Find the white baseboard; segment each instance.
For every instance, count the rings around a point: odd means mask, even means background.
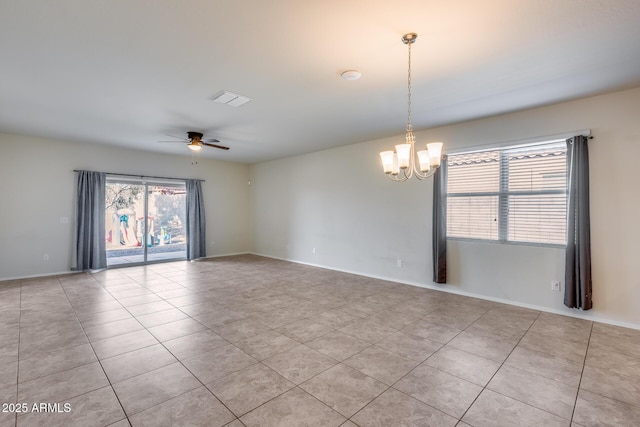
[[[203,260],[217,258],[232,256],[244,255],[251,254],[250,252],[237,252],[235,253],[219,254],[215,255],[211,255],[198,259]]]
[[[382,280],[428,289],[464,296],[505,304],[571,317],[581,319],[634,329],[640,330],[640,325],[626,322],[622,322],[583,312],[572,312],[510,300],[442,287],[432,284],[427,284],[400,280],[396,278],[374,275],[357,271],[336,268],[328,266],[301,261],[282,258],[258,253],[250,252],[254,255],[305,265],[367,277]]]
[[[81,272],[68,270],[69,271],[56,272],[52,272],[32,275],[20,276],[8,277],[4,278],[0,278],[0,285],[5,281],[21,280],[35,278],[51,276],[65,275],[74,274],[80,273]]]

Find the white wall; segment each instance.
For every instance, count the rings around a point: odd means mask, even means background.
[[[88,144],[84,144],[5,134],[0,134],[0,280],[11,278],[57,273],[69,271],[74,210],[75,169],[79,169],[183,178],[204,178],[203,187],[207,225],[207,256],[250,251],[251,246],[249,189],[247,183],[249,174],[247,165],[198,158],[198,166],[191,166],[191,156],[176,156]],[[69,224],[60,224],[60,217],[69,217]],[[43,254],[50,254],[49,262],[43,262]]]
[[[589,129],[596,138],[590,142],[592,245],[594,309],[586,312],[567,309],[562,303],[562,293],[550,291],[550,280],[563,279],[564,255],[562,250],[538,247],[450,241],[448,249],[449,283],[440,288],[571,314],[640,327],[640,205],[638,161],[640,157],[640,88],[418,132],[416,136],[419,142],[444,141],[446,149],[479,146]],[[431,212],[432,182],[393,183],[382,174],[378,153],[403,139],[401,135],[395,138],[373,141],[254,165],[250,167],[255,253],[426,286],[436,286],[431,280]],[[403,268],[396,267],[397,258],[403,260]]]

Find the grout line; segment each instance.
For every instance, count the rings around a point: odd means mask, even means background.
[[[80,326],[95,356],[96,360],[99,364],[111,390],[121,408],[127,422],[131,425],[126,411],[119,397],[115,391],[111,382],[104,368],[100,359],[95,351],[92,343],[89,339],[86,333],[85,329],[79,319],[74,308],[74,315]],[[64,292],[66,297],[71,305],[71,301],[64,286],[62,286]],[[97,389],[81,394],[81,395],[89,393],[99,389]],[[95,280],[98,284],[104,288],[97,280]],[[116,421],[118,422],[122,420]]]
[[[164,278],[170,280],[167,283],[171,282],[182,287],[183,288],[195,293],[196,296],[205,293],[217,290],[231,290],[238,283],[249,278],[242,275],[240,277],[236,282],[228,284],[229,285],[221,288],[217,288],[205,287],[205,281],[208,279],[200,275],[211,272],[200,273],[192,275],[195,282],[188,286],[182,284],[189,281],[189,268],[181,269],[176,267],[176,273],[181,272],[185,274],[179,275],[179,279]],[[154,291],[147,287],[149,281],[154,281],[158,277],[162,277],[162,272],[155,272],[151,269],[149,277],[147,279],[147,274],[143,274],[139,275],[129,276],[125,273],[122,274],[126,279],[132,281],[132,285],[134,284],[143,288],[151,294],[158,296],[161,299],[158,301],[163,301],[168,302],[173,307],[165,310],[171,310],[175,309],[179,310],[184,313],[188,317],[179,320],[184,320],[189,319],[194,321],[202,325],[205,329],[201,331],[189,332],[191,333],[174,338],[175,339],[184,337],[200,332],[211,331],[217,335],[221,335],[212,327],[203,324],[195,318],[186,312],[182,311],[181,307],[176,306],[167,300],[167,298],[163,298]],[[142,324],[138,318],[141,317],[158,313],[160,313],[164,310],[160,310],[160,311],[142,314],[138,316],[133,315],[128,309],[135,306],[123,307],[119,299],[114,297],[108,289],[108,288],[103,285],[103,283],[94,278],[100,287],[117,302],[125,311],[143,327],[139,330],[144,330],[151,334],[157,342],[173,356],[176,360],[179,363],[196,378],[199,383],[203,386],[217,399],[214,393],[206,387],[206,385],[185,366],[180,359],[177,358],[168,348],[164,346],[164,342],[155,337],[155,336],[148,330],[157,326],[167,325],[176,322],[174,321],[169,322],[159,325],[155,325],[149,328]],[[445,343],[444,344],[438,343],[436,344],[441,344],[439,348],[432,353],[426,358],[421,362],[413,361],[418,363],[417,365],[404,375],[397,381],[393,385],[389,386],[385,384],[387,387],[383,392],[379,394],[371,400],[364,406],[360,410],[356,412],[356,414],[365,408],[372,402],[376,399],[381,395],[386,392],[396,384],[420,366],[427,360],[439,352],[442,348],[446,346],[453,340],[463,332],[468,329],[496,307],[488,308],[480,317],[478,317],[475,321],[468,325]],[[281,286],[276,286],[275,288],[277,291],[277,295],[286,295],[291,296],[302,301],[300,301],[285,305],[285,306],[273,308],[271,307],[266,311],[253,312],[250,314],[246,315],[247,311],[243,311],[243,314],[247,316],[241,319],[236,319],[239,321],[249,319],[253,321],[257,321],[254,316],[258,315],[262,313],[270,313],[275,311],[292,307],[297,304],[303,301],[305,302],[312,301],[314,297],[308,298],[308,294],[304,297],[297,296],[291,295]],[[542,313],[539,311],[536,317],[526,330],[522,336],[518,340],[509,353],[500,364],[500,365],[496,370],[491,377],[486,383],[473,401],[467,408],[467,409],[464,413],[460,418],[460,421],[475,403],[478,398],[487,387],[492,380],[497,374],[504,365],[513,352],[518,348],[523,339],[530,330],[531,328],[540,317]],[[231,293],[227,296],[232,298],[233,296],[240,295],[246,293],[250,293],[256,291],[259,295],[261,290],[267,292],[271,289],[273,284],[270,283],[266,285],[254,286],[253,287],[249,286],[240,288],[236,293]],[[359,317],[350,323],[356,322],[371,318],[391,308],[402,304],[406,304],[408,302],[405,300],[391,306],[375,312],[363,318]],[[283,325],[276,328],[272,328],[267,325],[263,325],[271,331],[275,331],[281,333],[278,329],[285,326],[305,319],[309,319],[324,311],[321,310],[320,312],[311,314],[305,317],[301,317]],[[106,374],[102,365],[101,360],[97,356],[93,347],[93,343],[89,341],[85,331],[85,336],[93,351],[97,361],[99,362],[102,369],[108,381],[110,386],[122,408],[124,410],[120,401],[120,399],[115,392],[112,385],[110,380]],[[422,320],[426,317],[432,312],[439,309],[433,309],[428,312],[421,317],[415,320],[411,323],[397,330],[392,334],[388,336],[390,336],[398,332],[403,332],[408,327]],[[586,353],[584,358],[583,363],[578,390],[576,394],[576,401],[575,399],[571,420],[573,420],[573,415],[575,414],[577,398],[580,388],[580,384],[582,380],[582,377],[586,363]],[[353,355],[349,357],[354,357],[355,355],[360,353],[366,350],[379,343],[388,337],[387,335],[379,340],[374,343],[367,342],[367,347],[366,347]],[[259,407],[268,403],[285,393],[286,393],[294,388],[298,388],[304,392],[310,395],[298,385],[295,385],[294,387],[265,402],[261,405],[257,407]],[[343,325],[338,328],[334,328],[332,325],[327,332],[313,339],[317,339],[329,333],[334,332],[338,332],[342,333],[339,329],[347,325]],[[339,364],[341,364],[345,361],[340,361],[330,358],[336,361],[336,364],[335,364],[323,371],[306,380],[305,382],[311,380],[311,378],[314,378]],[[68,302],[71,303],[69,296],[65,287],[62,283],[60,279],[56,277],[56,279],[61,287],[65,295]],[[221,308],[225,310],[232,310],[225,305],[226,301],[226,296],[222,296],[223,301],[220,305]],[[20,350],[20,333],[19,331],[18,346],[18,374],[19,376]],[[591,322],[591,328],[587,345],[587,353],[589,347],[593,330],[593,319]],[[223,344],[226,345],[232,345],[239,348],[236,344],[236,342],[231,342],[223,336],[220,337],[229,344]],[[20,303],[22,306],[23,288],[24,285],[20,282]],[[241,369],[245,369],[258,363],[264,366],[273,371],[273,370],[262,362],[256,359],[258,362],[248,366]],[[325,311],[329,311],[338,309],[343,306],[336,307],[323,307],[324,310]],[[375,292],[367,296],[377,295],[381,294],[382,290],[376,287]],[[229,373],[223,377],[219,378],[213,381],[217,381],[220,379],[236,373],[241,370],[237,370]],[[162,404],[169,400],[182,395],[191,391],[191,390],[186,392],[160,403],[154,405],[154,407]],[[219,304],[215,301],[219,297],[213,297],[204,301],[210,301],[215,304]],[[72,303],[71,306],[75,314],[76,319],[79,323],[79,320],[76,311],[76,306],[75,308]],[[475,355],[479,357],[484,357],[464,350],[456,349],[456,350]],[[276,279],[272,282],[276,284],[281,282],[280,276]],[[132,331],[120,334],[113,337],[109,337],[105,339],[113,338],[118,336],[137,331]],[[403,355],[390,350],[386,350],[403,357],[407,357]],[[311,395],[313,397],[324,405],[328,406],[327,404],[318,399]],[[135,351],[142,350],[140,349],[136,349],[122,354],[126,354]],[[251,337],[255,335],[259,335],[261,332],[260,333],[252,335],[241,339],[246,339]],[[520,402],[535,408],[536,406],[523,402]],[[298,344],[307,346],[306,345],[309,341],[302,343]],[[432,407],[432,406],[419,400],[417,400],[428,406]],[[140,304],[149,304],[154,302],[144,302]],[[550,412],[540,408],[536,408],[548,413]],[[80,323],[84,333],[85,329],[81,322]],[[211,310],[214,311],[218,310],[217,306]],[[347,334],[348,335],[358,339],[358,337],[353,335]],[[219,399],[218,399],[223,406],[227,406]],[[148,266],[144,266],[144,271],[146,272]],[[396,389],[395,390],[408,396],[407,394],[400,391]],[[71,282],[70,285],[75,285],[78,283]],[[458,378],[460,378],[455,375],[447,373],[448,374]],[[19,380],[16,386],[16,394],[19,382]],[[444,324],[444,322],[433,322],[435,323]],[[520,401],[511,397],[506,396],[517,401]],[[435,408],[437,410],[444,413],[442,410]],[[126,320],[124,319],[118,319],[113,322],[120,320]],[[156,291],[159,292],[166,292],[167,290],[163,291]],[[362,295],[357,298],[364,298]],[[248,412],[250,412],[258,408],[255,408]],[[462,378],[464,381],[469,381],[463,378]],[[112,323],[110,322],[106,322],[105,324]],[[21,313],[20,314],[20,322],[21,320]],[[121,355],[111,356],[116,357]],[[231,410],[230,412],[235,415]],[[139,268],[131,266],[133,268]],[[331,281],[327,281],[328,284]],[[77,307],[83,307],[81,305]],[[549,354],[545,352],[541,353]],[[161,369],[161,367],[155,369]],[[410,396],[412,399],[416,399]],[[16,417],[16,423],[17,421],[17,415]],[[240,417],[236,417],[237,420]],[[181,282],[175,281],[180,280]],[[94,325],[97,326],[102,326],[100,325]],[[150,344],[153,345],[158,345],[156,344]],[[233,321],[229,323],[236,322]],[[240,350],[244,352],[241,348]],[[312,349],[314,351],[318,350]],[[153,370],[148,372],[153,372]],[[125,417],[126,415],[126,410],[125,412]],[[246,415],[242,414],[241,416]],[[324,285],[325,283],[321,283]],[[208,312],[204,314],[208,314]],[[85,394],[90,392],[86,392]],[[356,415],[354,414],[352,417]],[[492,361],[496,362],[495,360]],[[20,332],[20,326],[19,329]]]
[[[581,373],[579,382],[577,388],[572,412],[570,420],[572,424],[575,416],[575,412],[577,405],[578,398],[583,377],[588,353],[592,335],[593,331],[593,321],[591,325],[588,342],[587,343],[587,347],[583,361]]]

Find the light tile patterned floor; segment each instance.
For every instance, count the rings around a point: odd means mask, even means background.
[[[0,412],[0,426],[170,426],[174,425],[231,426],[500,426],[640,426],[640,331],[627,329],[373,279],[254,256],[244,255],[190,263],[185,261],[109,270],[96,274],[82,274],[0,282],[0,399],[6,411]],[[33,403],[61,403],[60,412],[33,412]],[[27,413],[12,413],[14,403],[27,404]]]

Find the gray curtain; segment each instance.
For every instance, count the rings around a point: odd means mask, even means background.
[[[206,229],[204,205],[202,193],[201,180],[186,180],[186,222],[187,244],[187,259],[192,260],[206,256]]]
[[[565,290],[564,303],[567,307],[587,310],[592,308],[592,288],[590,234],[589,174],[588,138],[583,136],[576,136],[567,140],[567,239],[565,263]]]
[[[447,273],[447,262],[446,258],[447,242],[446,235],[447,225],[446,221],[447,213],[447,201],[446,197],[447,193],[447,156],[442,156],[441,165],[433,176],[434,180],[433,193],[432,247],[433,265],[433,281],[436,283],[446,283]]]
[[[105,174],[100,172],[84,171],[78,171],[77,176],[76,202],[73,247],[71,269],[77,271],[105,269],[107,266],[105,240]]]

